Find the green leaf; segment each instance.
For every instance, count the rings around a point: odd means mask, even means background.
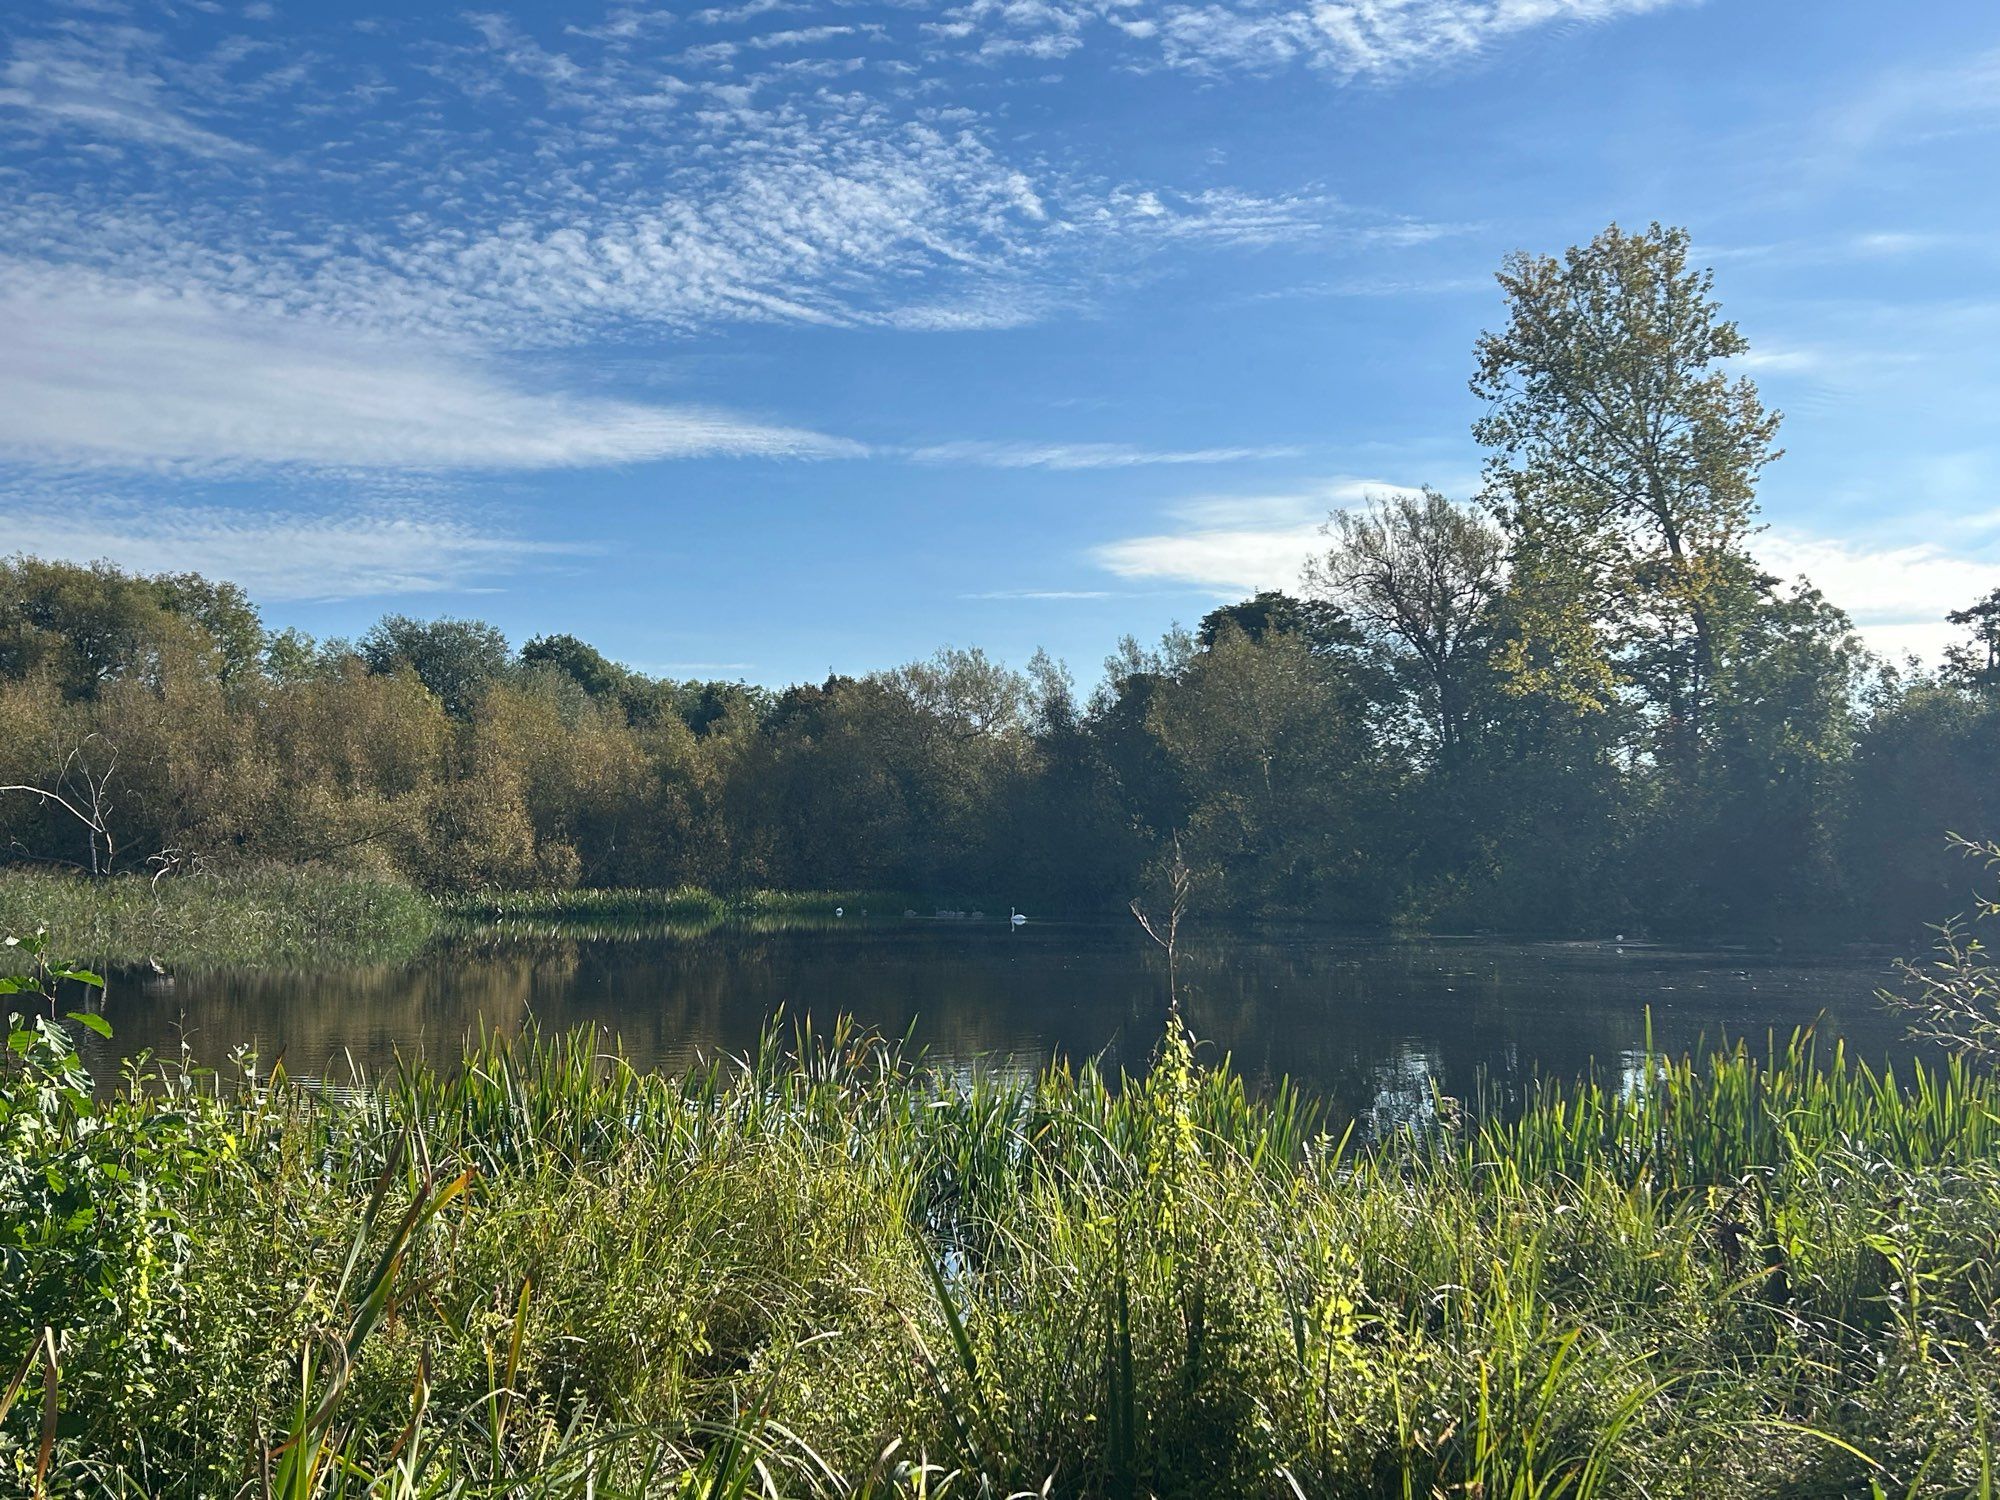
[[[79,1023],[102,1038],[109,1039],[112,1035],[112,1026],[100,1015],[87,1012],[73,1011],[66,1014],[67,1018]]]
[[[87,970],[72,968],[60,968],[50,971],[56,979],[67,980],[102,989],[106,983],[100,974]]]

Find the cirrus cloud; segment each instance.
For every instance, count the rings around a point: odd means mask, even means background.
[[[511,534],[488,518],[427,505],[374,506],[357,511],[277,512],[70,491],[53,493],[0,489],[0,525],[12,548],[32,555],[77,561],[106,560],[137,571],[192,571],[237,582],[261,601],[334,600],[376,596],[482,591],[523,569],[554,566],[594,551],[587,545],[527,539]]]
[[[58,291],[41,278],[0,278],[0,323],[9,329],[9,356],[0,363],[0,457],[61,466],[236,468],[287,465],[350,469],[529,470],[716,455],[808,458],[858,455],[861,445],[791,427],[768,424],[700,406],[670,406],[536,390],[505,377],[470,351],[433,347],[263,310],[232,308],[202,296],[99,278],[72,278]]]

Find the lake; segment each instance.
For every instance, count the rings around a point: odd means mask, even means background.
[[[940,1063],[1026,1072],[1056,1056],[1128,1066],[1144,1062],[1166,1014],[1165,958],[1130,924],[915,922],[855,920],[633,936],[484,935],[451,939],[409,963],[312,970],[185,970],[167,987],[114,975],[103,1005],[120,1051],[190,1048],[203,1062],[222,1063],[239,1043],[284,1060],[292,1073],[341,1080],[417,1049],[450,1052],[480,1028],[593,1023],[618,1035],[638,1063],[671,1069],[704,1054],[744,1052],[776,1013],[824,1024],[843,1012],[914,1042]],[[1514,1101],[1535,1076],[1630,1075],[1648,1034],[1669,1051],[1740,1037],[1755,1045],[1809,1023],[1873,1061],[1909,1054],[1898,1024],[1872,996],[1890,978],[1890,956],[1437,938],[1367,939],[1303,930],[1197,932],[1182,955],[1182,1008],[1211,1057],[1226,1051],[1256,1087],[1289,1074],[1368,1127],[1424,1116],[1434,1087],[1456,1097]]]

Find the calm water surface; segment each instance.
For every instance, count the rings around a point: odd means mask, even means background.
[[[406,964],[301,971],[183,971],[169,987],[115,978],[104,1003],[120,1050],[190,1048],[213,1064],[244,1043],[300,1074],[342,1079],[416,1050],[450,1054],[477,1029],[592,1023],[618,1035],[639,1063],[666,1068],[750,1047],[775,1013],[823,1023],[844,1012],[889,1034],[909,1033],[934,1061],[1029,1071],[1056,1057],[1142,1063],[1165,1019],[1165,962],[1130,925],[917,923],[852,920],[818,927],[635,937],[490,937],[454,940]],[[1434,1087],[1461,1098],[1516,1099],[1535,1076],[1628,1075],[1645,1044],[1648,1010],[1656,1043],[1672,1051],[1739,1037],[1755,1045],[1809,1023],[1873,1061],[1910,1051],[1872,994],[1890,978],[1888,956],[1449,939],[1393,940],[1263,931],[1198,934],[1182,958],[1184,1011],[1213,1056],[1226,1051],[1258,1086],[1288,1074],[1370,1125],[1423,1115]]]

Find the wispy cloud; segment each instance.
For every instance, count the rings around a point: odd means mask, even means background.
[[[1012,589],[960,594],[961,599],[983,601],[1083,601],[1104,599],[1114,596],[1110,590]]]
[[[1518,34],[1563,23],[1603,22],[1667,8],[1688,0],[1398,0],[1328,0],[1312,5],[1272,5],[1243,0],[1135,5],[1113,0],[969,0],[928,28],[939,46],[961,45],[988,59],[1017,55],[1056,59],[1090,44],[1113,48],[1168,68],[1207,73],[1308,68],[1341,80],[1392,78],[1465,61]]]
[[[247,146],[197,122],[184,107],[170,100],[166,81],[142,59],[162,42],[156,35],[121,25],[45,38],[18,39],[0,72],[0,119],[36,130],[68,130],[211,157],[249,154]]]
[[[674,407],[534,390],[503,377],[473,355],[260,311],[245,313],[193,296],[162,298],[155,289],[84,278],[58,289],[0,275],[0,325],[8,328],[7,355],[0,363],[0,454],[21,461],[76,466],[235,468],[264,465],[437,470],[542,469],[712,455],[796,458],[857,455],[859,444],[698,407]]]
[[[466,15],[455,38],[410,43],[415,77],[371,65],[348,80],[325,58],[290,111],[263,97],[245,114],[248,88],[214,60],[147,67],[127,28],[75,25],[16,45],[14,103],[40,119],[59,107],[119,109],[122,128],[218,154],[234,149],[228,129],[253,125],[272,165],[310,164],[323,181],[368,183],[365,205],[270,193],[252,174],[203,176],[199,193],[31,199],[0,230],[0,249],[136,276],[143,265],[198,275],[201,289],[319,309],[343,321],[519,345],[549,345],[650,328],[685,333],[745,322],[939,329],[1014,327],[1075,306],[1139,273],[1148,258],[1298,244],[1401,247],[1453,232],[1452,227],[1350,205],[1314,187],[1263,193],[1232,186],[1109,181],[1020,152],[982,111],[931,102],[936,83],[888,69],[843,88],[735,53],[834,47],[824,61],[845,68],[839,48],[875,40],[875,28],[833,23],[760,33],[700,57],[659,52],[640,13],[619,7],[601,24],[542,39],[498,13]],[[1051,8],[1036,2],[990,18],[1002,29]],[[443,83],[463,93],[447,117],[429,96]],[[211,107],[212,122],[188,115],[193,99]],[[147,51],[172,58],[171,38],[157,38]]]
[[[1887,141],[1922,141],[2000,122],[2000,48],[1938,66],[1918,68],[1902,67],[1887,73],[1855,97],[1844,100],[1821,121],[1827,137],[1839,146],[1855,149]]]
[[[1419,494],[1418,488],[1385,480],[1341,477],[1305,492],[1271,496],[1213,497],[1181,502],[1170,509],[1172,528],[1104,543],[1090,550],[1091,561],[1120,578],[1178,584],[1217,595],[1235,596],[1272,588],[1297,589],[1306,563],[1328,546],[1322,529],[1331,511],[1366,503],[1371,497]]]
[[[1281,301],[1341,298],[1393,298],[1441,296],[1476,292],[1491,293],[1494,287],[1494,277],[1490,273],[1481,275],[1416,277],[1366,275],[1343,280],[1321,280],[1253,293],[1248,301]]]
[[[1011,53],[1040,61],[1103,44],[1171,66],[1260,64],[1286,49],[1311,66],[1374,76],[1470,54],[1515,31],[1636,13],[1671,0],[1331,0],[1312,9],[1099,0],[978,0],[947,13],[896,10],[865,23],[828,4],[743,0],[684,18],[615,3],[592,25],[480,12],[405,19],[395,47],[347,51],[174,9],[143,31],[121,20],[58,14],[21,24],[0,72],[0,139],[24,143],[24,161],[0,173],[0,455],[55,465],[288,465],[451,470],[548,468],[731,453],[816,458],[862,451],[841,439],[704,405],[614,399],[525,378],[518,355],[641,336],[676,340],[743,324],[951,331],[1013,328],[1077,309],[1187,256],[1417,245],[1454,228],[1347,203],[1314,184],[1256,192],[1200,174],[1191,184],[1123,180],[1031,146],[1000,106],[971,102],[940,71]],[[898,454],[925,462],[1078,470],[1259,460],[1282,451],[1233,446],[1157,452],[1110,443],[944,444]],[[101,156],[110,144],[158,149],[116,173],[73,172],[63,162],[81,137]]]
[[[1780,266],[1806,266],[1855,261],[1894,261],[1945,252],[1990,252],[1992,246],[1987,236],[1943,231],[1920,231],[1904,228],[1887,228],[1847,233],[1755,242],[1702,244],[1701,257],[1711,263],[1763,263]]]
[[[914,461],[929,464],[1068,471],[1253,462],[1297,456],[1297,447],[1220,447],[1178,450],[1146,448],[1128,444],[1105,442],[1069,443],[1018,443],[975,441],[959,441],[918,447],[907,452]]]
[[[0,492],[0,524],[11,547],[34,555],[81,562],[102,559],[143,571],[196,571],[239,583],[260,601],[319,600],[476,590],[532,567],[545,567],[585,555],[592,549],[576,544],[528,540],[497,530],[489,520],[422,507],[286,515],[259,510],[71,493],[48,496],[17,490]]]

